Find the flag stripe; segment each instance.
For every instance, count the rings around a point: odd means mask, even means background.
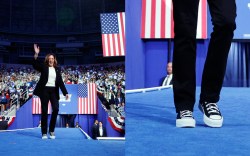
[[[143,36],[147,33],[145,33],[145,29],[146,23],[145,25],[146,21],[146,6],[145,8],[146,4],[146,1],[142,0],[142,14],[141,21],[142,19],[141,26],[141,36]]]
[[[162,7],[161,2],[163,0],[156,0],[156,4],[154,5],[156,5],[155,9],[156,7],[155,14],[155,38],[160,38],[162,24],[161,26],[161,17],[162,11],[161,13],[162,9],[161,11],[161,5]]]
[[[200,37],[204,39],[207,38],[207,13],[206,0],[201,0],[202,4],[202,10],[204,10],[200,12],[202,12],[202,26],[203,24],[202,29],[202,37]]]
[[[142,34],[146,37],[144,38],[150,38],[150,33],[151,27],[150,29],[151,23],[150,25],[151,21],[151,0],[146,0],[145,6],[146,10],[145,8],[146,21],[145,19],[146,22],[144,24],[146,29],[145,34]]]
[[[161,22],[162,30],[161,32],[160,30],[161,34],[160,38],[165,38],[166,29],[165,28],[166,25],[165,24],[166,20],[165,22],[166,18],[166,13],[165,15],[166,9],[166,0],[163,0],[163,5],[161,5]]]
[[[156,9],[156,1],[154,0],[152,1],[151,10],[152,10],[151,15],[151,31],[150,36],[151,38],[155,38],[155,29],[156,21],[155,17]]]
[[[151,39],[160,38],[173,38],[174,36],[174,29],[172,0],[142,0],[142,4],[141,23],[141,38],[153,38]],[[206,0],[201,0],[199,6],[199,10],[197,28],[197,38],[201,38],[203,39],[207,38],[207,4]]]
[[[125,41],[125,13],[123,12],[118,14],[121,16],[118,16],[118,20],[119,28],[122,32],[119,36],[121,36],[119,40],[120,40],[122,47],[121,52],[120,50],[120,55],[118,56],[124,56],[125,54],[125,48],[126,50]]]

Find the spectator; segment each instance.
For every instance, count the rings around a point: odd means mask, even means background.
[[[94,125],[92,127],[92,135],[93,139],[97,140],[96,139],[97,135],[98,137],[98,120],[95,120]]]
[[[76,122],[75,128],[81,128],[78,122]]]
[[[98,133],[98,137],[107,137],[107,134],[106,129],[102,124],[102,122],[99,122]]]
[[[69,124],[67,122],[66,124],[66,128],[69,128]]]
[[[164,80],[162,84],[162,86],[172,86],[172,76],[173,78],[172,71],[172,62],[169,62],[167,65],[167,75]]]

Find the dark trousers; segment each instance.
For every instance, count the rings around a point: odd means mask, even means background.
[[[41,119],[41,128],[42,134],[47,134],[48,120],[48,104],[50,100],[52,108],[53,111],[51,117],[49,128],[49,132],[54,132],[56,121],[59,109],[59,102],[56,97],[56,91],[55,87],[45,87],[45,88],[41,97],[40,96],[41,102],[41,108],[42,112]]]
[[[173,81],[174,101],[177,112],[184,110],[189,110],[193,111],[193,109],[195,102],[196,80],[196,35],[199,0],[173,0],[173,4],[174,22],[175,22],[174,29],[175,34],[174,43],[173,66]],[[236,7],[235,0],[208,0],[209,7],[212,19],[212,23],[214,27],[211,36],[204,68],[202,78],[200,101],[214,102],[218,102],[223,81],[226,67],[228,54],[233,36],[233,33],[236,28],[235,20],[236,16]]]

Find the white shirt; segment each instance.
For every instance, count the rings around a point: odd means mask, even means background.
[[[49,67],[49,70],[48,81],[46,85],[47,86],[51,87],[55,87],[56,73],[56,72],[54,67]]]
[[[101,126],[99,129],[100,136],[103,136],[103,130]]]
[[[169,86],[172,79],[172,74],[168,75],[167,75],[162,84],[162,86]]]

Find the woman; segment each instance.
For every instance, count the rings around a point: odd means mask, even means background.
[[[53,110],[50,122],[49,129],[49,134],[51,139],[55,139],[55,133],[54,133],[56,121],[59,109],[59,88],[60,88],[64,96],[66,96],[66,101],[69,97],[61,76],[60,70],[57,66],[57,62],[56,58],[54,54],[47,54],[45,58],[44,64],[39,63],[37,59],[40,49],[37,45],[38,44],[34,44],[34,50],[35,52],[33,64],[33,68],[40,72],[41,74],[40,79],[38,82],[33,94],[39,96],[41,101],[41,108],[42,112],[41,119],[41,123],[42,139],[47,139],[47,128],[48,122],[47,124],[48,113],[47,115],[49,101],[51,102],[52,110]]]

